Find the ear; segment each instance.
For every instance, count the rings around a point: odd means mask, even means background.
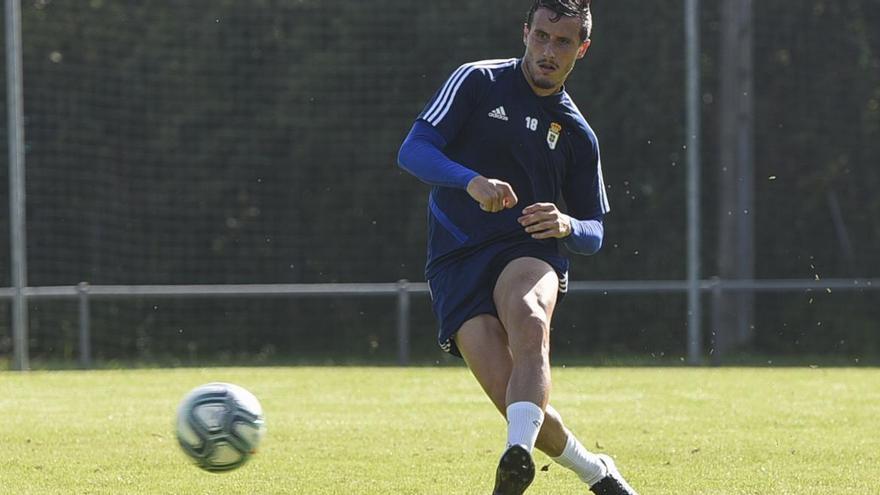
[[[527,45],[527,40],[529,32],[529,27],[527,23],[523,23],[523,41],[524,45]]]
[[[580,59],[584,57],[587,51],[591,44],[591,40],[587,38],[581,45],[578,50],[577,57],[577,59]]]

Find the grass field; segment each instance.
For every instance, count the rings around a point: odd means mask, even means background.
[[[505,436],[503,422],[464,368],[311,368],[232,368],[0,373],[0,494],[42,494],[488,494]],[[622,471],[642,495],[719,494],[880,494],[880,369],[741,368],[555,368],[554,404],[589,448],[613,453]],[[211,475],[192,466],[178,449],[171,427],[176,403],[191,388],[207,381],[230,381],[247,387],[262,400],[269,429],[260,453],[239,471]],[[538,474],[529,494],[587,494],[571,474],[537,453]]]

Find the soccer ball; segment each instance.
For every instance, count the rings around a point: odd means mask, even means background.
[[[180,446],[187,455],[202,469],[213,472],[227,471],[240,467],[255,453],[265,432],[265,423],[261,405],[255,396],[243,388],[233,384],[216,382],[203,385],[192,390],[184,397],[177,410],[176,425],[176,435]]]

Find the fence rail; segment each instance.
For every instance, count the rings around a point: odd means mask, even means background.
[[[402,366],[410,363],[410,299],[412,294],[421,295],[430,293],[426,283],[401,280],[394,283],[292,284],[186,285],[91,285],[84,282],[74,286],[25,287],[21,292],[25,299],[44,300],[77,298],[79,302],[79,361],[83,368],[91,367],[91,331],[90,304],[92,300],[148,297],[206,298],[225,297],[310,297],[333,296],[376,297],[397,296],[397,362]],[[700,292],[709,292],[717,296],[724,292],[753,291],[758,292],[823,291],[867,291],[880,289],[880,278],[813,280],[789,279],[737,280],[708,279],[699,281]],[[690,286],[688,280],[618,281],[577,281],[569,283],[569,293],[621,294],[687,292]],[[16,292],[15,288],[0,288],[0,299],[14,299]],[[698,356],[691,356],[693,362],[698,361]]]

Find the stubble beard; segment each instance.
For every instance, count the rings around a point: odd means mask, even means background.
[[[532,84],[536,87],[544,90],[548,90],[555,89],[561,86],[561,85],[547,78],[536,76],[532,68],[535,64],[531,61],[527,64],[525,64],[527,74]]]

